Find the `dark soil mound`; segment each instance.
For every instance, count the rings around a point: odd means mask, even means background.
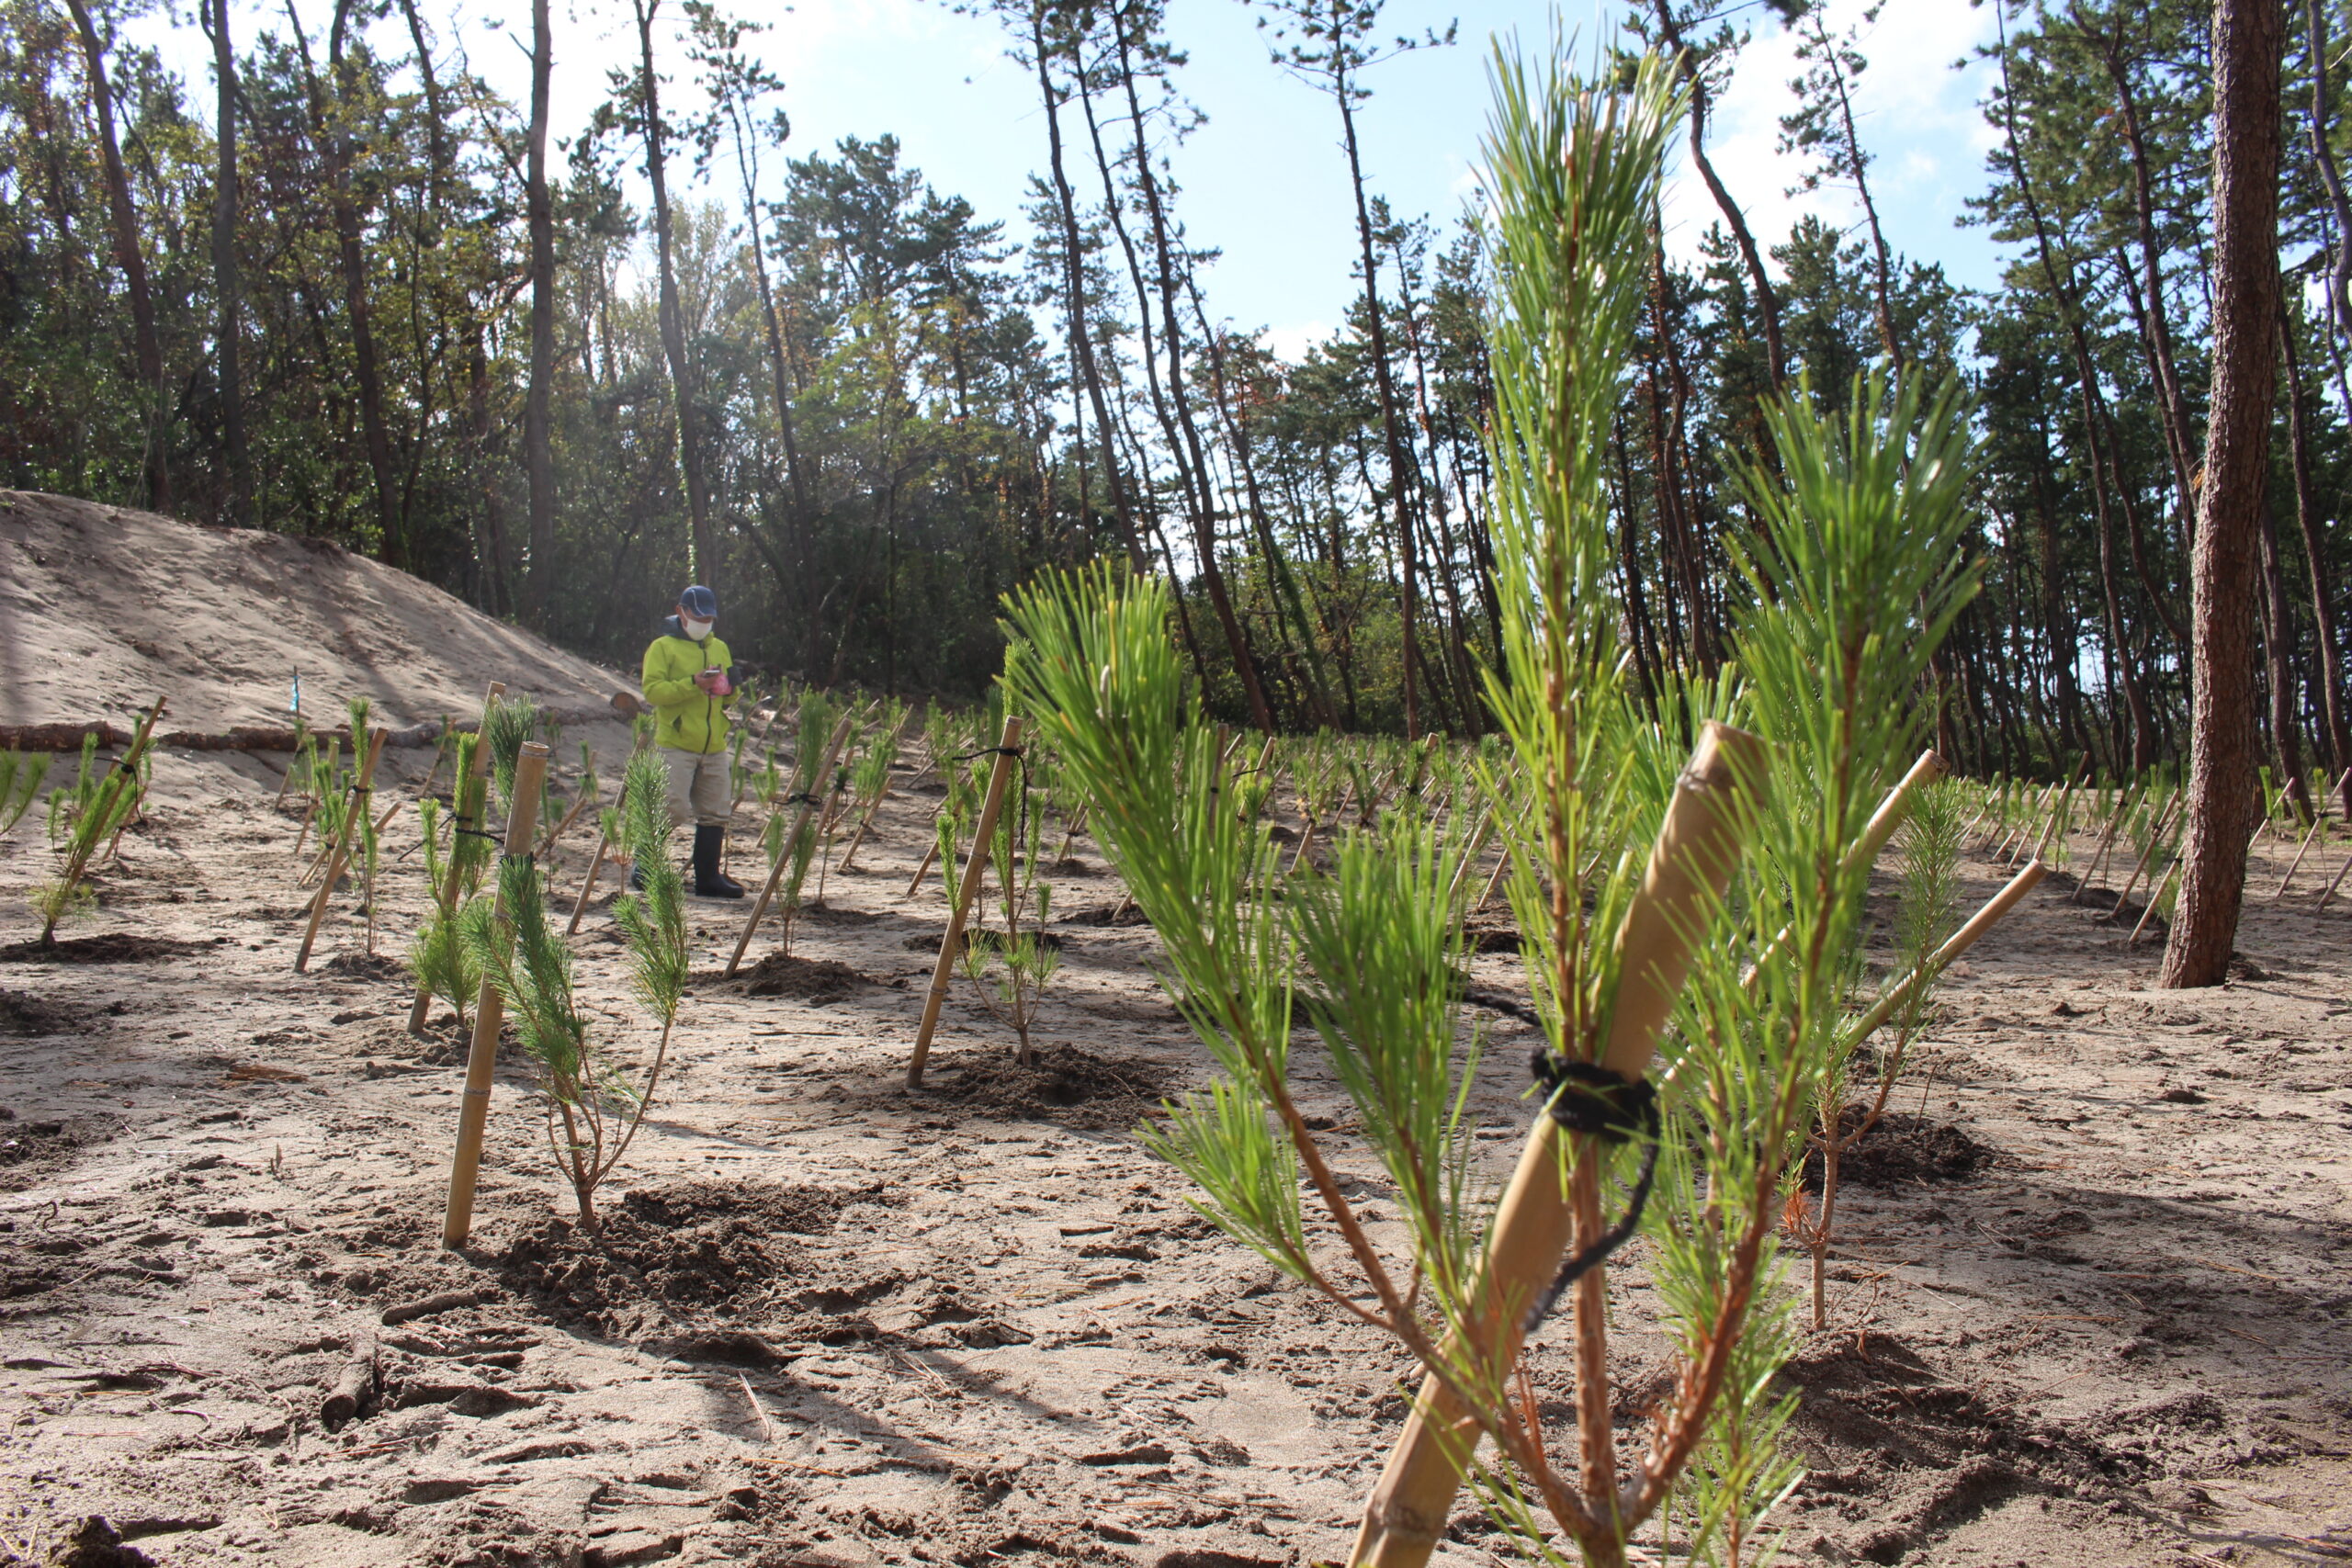
[[[1059,923],[1102,927],[1126,927],[1148,926],[1151,923],[1137,907],[1131,904],[1114,904],[1077,911],[1062,918]]]
[[[427,1066],[450,1066],[465,1061],[470,1043],[470,1028],[460,1028],[454,1013],[443,1007],[437,1018],[428,1022],[423,1035],[413,1035],[407,1031],[405,1016],[384,1016],[353,1021],[338,1028],[334,1039],[339,1047],[356,1056],[410,1062]]]
[[[1515,953],[1521,951],[1521,935],[1515,926],[1507,922],[1474,922],[1464,925],[1464,946],[1469,952],[1479,953]]]
[[[0,988],[0,1036],[36,1036],[63,1032],[78,1025],[83,1016],[80,1010],[65,1005],[48,1002],[28,994]]]
[[[1047,1120],[1080,1127],[1128,1127],[1151,1112],[1180,1086],[1181,1072],[1170,1066],[1140,1057],[1100,1057],[1067,1045],[1042,1048],[1034,1066],[1017,1066],[1010,1047],[933,1058],[926,1077],[925,1092],[983,1117],[1009,1120]]]
[[[534,1299],[551,1319],[626,1331],[646,1325],[648,1318],[744,1311],[801,1275],[799,1250],[783,1234],[819,1234],[830,1229],[841,1207],[880,1197],[880,1189],[850,1190],[687,1181],[632,1190],[603,1208],[601,1231],[592,1236],[568,1221],[548,1217],[528,1224],[492,1262],[507,1287]]]
[[[338,953],[322,966],[326,971],[339,976],[368,980],[396,980],[410,984],[412,977],[403,964],[390,956],[359,952]]]
[[[1970,1179],[1996,1158],[1996,1152],[1955,1127],[1924,1117],[1889,1111],[1840,1158],[1840,1182],[1882,1189],[1906,1185]],[[1867,1107],[1849,1104],[1840,1116],[1840,1130],[1850,1131],[1867,1116]],[[1808,1158],[1804,1182],[1810,1191],[1821,1190],[1821,1159],[1817,1152]]]
[[[13,1190],[73,1159],[83,1148],[112,1139],[127,1127],[126,1119],[113,1114],[89,1113],[19,1122],[12,1110],[0,1106],[0,1168],[7,1168],[7,1174],[0,1179],[0,1190]]]
[[[35,940],[0,947],[0,962],[47,962],[78,964],[99,964],[156,961],[196,954],[226,942],[223,936],[199,942],[117,932],[56,941],[46,945]]]
[[[1052,862],[1047,868],[1056,876],[1091,876],[1099,874],[1102,868],[1093,863],[1077,856],[1065,856]]]
[[[796,916],[797,920],[831,928],[856,928],[878,923],[888,918],[882,914],[854,909],[832,908],[822,904],[811,904],[802,908]]]
[[[716,971],[694,976],[695,987],[712,987],[747,997],[786,997],[816,1003],[840,1002],[875,982],[859,972],[837,962],[771,953],[729,978]]]

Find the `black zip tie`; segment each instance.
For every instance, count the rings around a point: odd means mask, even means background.
[[[1643,1159],[1623,1219],[1590,1245],[1569,1258],[1549,1287],[1532,1303],[1524,1321],[1523,1333],[1532,1336],[1571,1284],[1605,1260],[1636,1233],[1653,1186],[1661,1145],[1656,1086],[1645,1078],[1627,1079],[1600,1064],[1560,1057],[1545,1048],[1532,1054],[1531,1066],[1535,1081],[1546,1090],[1545,1111],[1565,1129],[1616,1145],[1638,1137],[1646,1141]]]
[[[458,826],[453,829],[457,835],[481,838],[503,843],[504,838],[502,834],[463,826]]]

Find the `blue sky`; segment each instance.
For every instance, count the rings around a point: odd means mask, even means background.
[[[1169,0],[1169,30],[1190,58],[1177,80],[1208,118],[1174,155],[1183,219],[1194,242],[1224,252],[1205,279],[1211,308],[1293,352],[1333,329],[1352,290],[1353,231],[1336,111],[1329,99],[1277,70],[1243,0]],[[1006,58],[1001,25],[930,0],[802,0],[789,9],[738,3],[731,8],[772,21],[753,45],[785,83],[794,156],[831,146],[842,136],[894,133],[938,189],[962,195],[1016,239],[1029,175],[1046,164],[1045,131],[1033,78]],[[1891,0],[1860,45],[1871,62],[1856,95],[1864,142],[1877,156],[1872,186],[1894,246],[1917,258],[1942,260],[1956,282],[1989,287],[1997,266],[1983,232],[1954,227],[1965,197],[1982,187],[1989,134],[1975,108],[1985,68],[1954,72],[1952,62],[1992,36],[1992,14],[1963,0]],[[1554,8],[1532,0],[1390,0],[1383,35],[1460,26],[1455,46],[1404,55],[1376,68],[1360,123],[1369,184],[1401,214],[1432,216],[1447,226],[1475,191],[1474,161],[1487,117],[1488,39],[1515,32],[1532,49],[1550,38]],[[1756,34],[1711,125],[1710,152],[1767,244],[1806,209],[1848,225],[1857,209],[1842,189],[1789,197],[1801,169],[1774,148],[1794,65],[1791,41],[1758,6],[1747,12]],[[605,71],[636,48],[626,0],[558,0],[555,116],[560,133],[577,127],[605,90]],[[481,19],[498,13],[472,0],[440,29],[464,46],[474,67],[520,103],[527,91],[527,23],[518,38]],[[1689,253],[1714,212],[1702,186],[1678,170],[1666,206],[1669,246]],[[1559,12],[1563,28],[1594,39],[1620,12],[1587,6]],[[245,7],[243,34],[284,26],[282,8]],[[673,102],[691,94],[683,48],[672,46]],[[1833,26],[1859,17],[1859,0],[1829,0]],[[295,0],[315,17],[314,36],[325,28],[328,0]],[[406,47],[399,27],[380,22],[386,50]],[[451,0],[425,0],[426,16],[453,17]]]

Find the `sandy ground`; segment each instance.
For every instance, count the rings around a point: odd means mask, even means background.
[[[365,953],[356,891],[339,897],[308,976],[291,970],[304,902],[274,767],[236,754],[164,752],[147,823],[126,835],[74,961],[0,959],[0,1561],[317,1565],[1104,1562],[1193,1568],[1266,1568],[1337,1557],[1403,1413],[1398,1354],[1200,1223],[1127,1130],[1161,1093],[1204,1080],[1207,1063],[1149,979],[1150,930],[1101,922],[1120,891],[1084,837],[1056,879],[1065,965],[1040,1021],[1046,1067],[1012,1071],[1011,1037],[958,982],[923,1093],[899,1087],[945,910],[937,878],[903,897],[934,800],[905,773],[868,846],[795,932],[795,955],[688,998],[661,1104],[607,1195],[604,1247],[582,1245],[518,1072],[499,1080],[478,1225],[462,1255],[437,1247],[460,1077],[453,1032],[407,1037],[403,977]],[[2056,877],[1970,957],[1895,1107],[1905,1119],[1849,1179],[1827,1331],[1789,1370],[1810,1476],[1781,1515],[1790,1561],[2081,1568],[2352,1560],[2351,908],[2313,913],[2318,882],[2268,904],[2284,856],[2262,847],[2239,980],[2205,993],[2154,991],[2154,945],[2132,951]],[[1507,1015],[1475,1009],[1494,1044],[1479,1088],[1480,1139],[1498,1175],[1517,1153],[1525,1032]],[[1626,1431],[1661,1350],[1639,1243],[1611,1276]],[[648,1048],[601,899],[578,941],[589,997],[624,1056]],[[34,934],[23,894],[51,864],[35,817],[0,847],[0,946]],[[1332,1144],[1377,1237],[1402,1245],[1377,1168],[1341,1131]],[[391,953],[422,912],[421,873],[390,855],[377,917]],[[1567,1371],[1555,1325],[1531,1354],[1546,1419],[1566,1416]],[[697,969],[722,965],[743,911],[696,904]],[[1440,1562],[1498,1562],[1499,1542],[1465,1509]],[[330,1422],[322,1403],[355,1360],[366,1368],[356,1416]],[[1302,1049],[1306,1109],[1340,1119],[1337,1089]],[[1473,959],[1478,988],[1517,992],[1515,955]],[[429,752],[388,753],[380,802],[413,782]],[[569,895],[593,846],[575,832],[554,875]],[[387,1325],[386,1314],[455,1291],[471,1301]],[[1976,863],[1968,892],[1986,897],[2000,874]]]

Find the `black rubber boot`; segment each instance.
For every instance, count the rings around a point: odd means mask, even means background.
[[[739,898],[744,896],[744,888],[719,871],[719,858],[725,829],[716,826],[698,826],[695,830],[692,863],[694,871],[693,890],[696,897],[728,898]]]

